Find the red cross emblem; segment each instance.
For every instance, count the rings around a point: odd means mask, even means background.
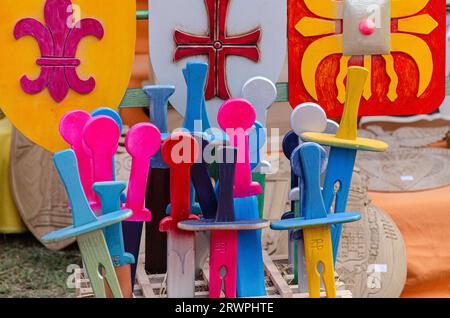
[[[190,34],[176,29],[174,36],[176,47],[174,58],[175,62],[190,56],[207,55],[209,60],[209,69],[207,85],[205,95],[206,99],[209,100],[217,96],[221,99],[226,100],[231,97],[228,87],[226,71],[226,59],[228,55],[240,56],[256,62],[260,60],[260,52],[258,47],[258,43],[261,37],[261,27],[242,35],[229,36],[227,30],[227,19],[230,0],[205,0],[205,4],[208,15],[209,34],[206,36]]]

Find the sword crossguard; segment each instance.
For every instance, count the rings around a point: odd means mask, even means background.
[[[103,229],[113,265],[117,267],[135,263],[135,259],[133,255],[125,252],[124,239],[123,241],[122,223],[117,223]],[[95,183],[93,187],[94,191],[98,194],[101,200],[102,214],[104,215],[121,210],[121,204],[120,197],[126,187],[126,183],[122,181],[118,181],[116,182],[103,182]]]
[[[65,187],[72,209],[73,225],[46,235],[41,239],[45,242],[51,243],[93,232],[104,228],[122,221],[131,216],[132,212],[129,210],[118,210],[115,212],[103,215],[97,217],[90,206],[82,187],[78,167],[76,156],[73,150],[65,150],[55,154],[53,158],[56,168]]]
[[[132,164],[129,183],[126,207],[133,211],[133,216],[127,220],[130,221],[136,221],[151,222],[151,214],[149,210],[144,208],[146,191],[151,158],[157,153],[160,148],[162,139],[159,129],[154,125],[147,123],[141,123],[132,127],[127,134],[125,141],[125,146],[132,159]]]
[[[290,230],[294,229],[315,227],[320,226],[358,221],[361,217],[360,213],[352,212],[332,214],[328,214],[324,204],[320,182],[321,166],[323,155],[325,151],[322,147],[314,143],[308,142],[298,147],[292,155],[291,160],[293,166],[297,166],[296,171],[302,174],[304,182],[302,206],[303,217],[297,218],[285,219],[271,224],[271,228],[275,230]]]
[[[145,86],[143,89],[144,93],[148,96],[149,100],[150,119],[152,124],[154,124],[160,131],[164,140],[169,135],[168,131],[167,120],[168,103],[170,98],[175,92],[175,87],[168,85],[153,85],[151,86]],[[159,151],[151,158],[151,167],[163,169],[168,167],[162,158],[161,151]]]
[[[251,103],[244,99],[230,99],[223,104],[219,110],[217,119],[220,126],[230,137],[230,144],[238,149],[238,156],[236,166],[236,175],[234,183],[234,196],[240,198],[258,195],[262,193],[262,188],[260,184],[256,182],[252,182],[250,162],[249,145],[249,141],[248,130],[254,125],[256,118],[256,113]]]
[[[191,132],[202,132],[210,128],[210,124],[207,116],[205,98],[204,89],[206,84],[208,68],[208,63],[192,62],[188,62],[186,68],[182,70],[187,86],[187,100],[185,118],[183,124],[183,128],[184,128]],[[199,122],[202,127],[195,127]]]
[[[176,231],[178,222],[189,219],[198,219],[198,216],[190,214],[191,199],[190,196],[190,170],[193,164],[197,161],[200,151],[198,142],[190,134],[184,133],[175,133],[163,142],[162,151],[163,159],[170,168],[170,179],[171,187],[170,191],[171,203],[171,216],[167,217],[160,222],[160,232]]]
[[[219,164],[219,178],[217,194],[218,202],[216,215],[214,219],[207,219],[184,221],[178,223],[178,228],[182,230],[191,231],[237,231],[256,230],[264,228],[269,225],[268,221],[256,218],[248,218],[236,219],[235,212],[235,206],[233,188],[234,188],[233,181],[235,178],[237,155],[238,150],[234,147],[224,147],[222,146],[217,148],[216,154]]]
[[[83,140],[83,130],[88,121],[91,119],[91,115],[84,111],[80,110],[77,110],[66,113],[60,121],[59,130],[62,137],[71,147],[77,157],[79,172],[82,184],[88,200],[91,205],[96,205],[96,197],[94,191],[91,189],[94,182],[92,161]]]

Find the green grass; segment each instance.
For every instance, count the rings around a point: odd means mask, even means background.
[[[75,289],[67,288],[66,281],[72,273],[66,272],[67,267],[71,264],[81,264],[81,259],[79,251],[76,245],[70,247],[62,251],[57,252],[48,250],[42,245],[30,234],[23,234],[19,235],[6,235],[0,236],[0,298],[10,297],[27,298],[50,298],[71,297],[75,297]]]

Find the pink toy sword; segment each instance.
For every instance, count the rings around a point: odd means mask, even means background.
[[[236,176],[234,182],[234,204],[236,219],[260,219],[257,196],[262,192],[262,188],[259,183],[252,181],[249,153],[249,140],[248,131],[253,125],[256,119],[256,113],[251,103],[244,99],[230,99],[221,106],[218,113],[218,122],[220,126],[230,137],[230,144],[238,149],[238,156],[236,166]],[[266,295],[264,275],[264,267],[262,254],[261,231],[240,231],[238,237],[238,258],[237,281],[237,291],[238,297],[254,297]]]
[[[98,116],[90,119],[86,124],[83,131],[83,135],[84,141],[91,154],[94,174],[94,182],[100,182],[113,181],[113,164],[111,159],[117,151],[120,134],[120,129],[116,122],[111,118],[107,116]],[[100,201],[97,197],[97,202],[101,202]]]
[[[134,255],[136,261],[132,266],[132,282],[134,287],[136,268],[138,261],[143,223],[151,221],[152,217],[151,212],[144,207],[145,203],[145,198],[151,158],[157,153],[160,148],[162,139],[161,134],[158,128],[152,124],[148,123],[143,123],[133,126],[127,134],[125,141],[125,146],[132,159],[132,163],[126,202],[126,207],[134,212],[132,217],[123,222],[123,229],[125,248],[126,251]]]
[[[96,195],[92,188],[93,182],[94,184],[92,161],[84,143],[83,136],[83,130],[88,121],[91,119],[91,115],[84,111],[76,110],[65,114],[61,120],[59,128],[60,133],[64,140],[70,145],[76,156],[82,185],[87,198],[90,205],[94,211],[98,211],[98,201],[96,201]]]

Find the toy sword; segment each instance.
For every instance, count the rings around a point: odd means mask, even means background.
[[[167,269],[167,234],[159,232],[159,223],[166,215],[166,209],[170,201],[170,170],[162,158],[161,150],[151,159],[146,196],[146,206],[152,213],[153,221],[146,223],[145,262],[145,270],[151,274],[159,274],[166,273]],[[142,89],[149,99],[149,107],[151,123],[158,127],[162,135],[162,139],[166,139],[170,135],[168,131],[167,120],[168,103],[169,99],[175,92],[175,87],[167,85],[157,85],[153,86],[146,86]]]
[[[183,69],[183,73],[187,86],[187,99],[185,116],[183,124],[183,128],[187,129],[190,132],[203,132],[211,128],[207,114],[204,94],[204,90],[206,83],[208,67],[208,64],[199,62],[188,62],[185,69]]]
[[[217,199],[214,188],[211,181],[211,178],[208,172],[208,168],[204,156],[202,156],[191,166],[191,180],[198,197],[199,204],[201,209],[203,218],[206,219],[212,220],[216,218],[217,208],[218,204]],[[204,154],[206,149],[211,146],[206,138],[203,134],[201,135],[195,134],[194,137],[197,141],[200,147],[201,154]]]
[[[198,133],[203,134],[210,126],[206,111],[204,96],[204,89],[206,82],[208,68],[208,64],[199,62],[188,62],[186,66],[183,70],[183,75],[185,79],[187,87],[187,97],[186,110],[183,125],[183,130],[192,134]],[[190,212],[198,215],[202,213],[199,204],[196,203],[196,196],[194,187],[192,185],[190,193],[191,197],[190,203],[191,205]],[[166,213],[170,214],[171,207],[168,205]]]
[[[101,115],[111,117],[116,122],[121,132],[122,128],[122,122],[120,117],[117,112],[109,108],[103,107],[92,112],[92,117],[87,112],[79,110],[71,111],[64,115],[60,123],[59,129],[61,135],[74,151],[77,157],[82,185],[91,206],[97,214],[100,209],[100,203],[96,201],[96,196],[92,189],[93,184],[94,182],[92,160],[90,150],[84,143],[83,134],[84,128],[90,119]],[[113,168],[113,180],[115,180],[114,157],[112,158]]]
[[[113,264],[115,268],[123,294],[125,298],[132,298],[133,287],[131,277],[131,268],[130,264],[135,264],[135,259],[133,255],[125,252],[125,248],[122,231],[122,223],[119,222],[104,229],[104,234],[111,258]],[[126,183],[123,181],[114,182],[103,182],[95,183],[93,187],[94,191],[99,195],[101,201],[102,211],[102,215],[106,215],[121,210],[121,195],[126,187]]]
[[[54,163],[66,189],[72,207],[73,225],[63,229],[46,235],[41,239],[47,243],[56,242],[73,237],[76,237],[87,271],[95,295],[99,298],[106,298],[105,279],[109,287],[113,296],[117,298],[122,298],[122,293],[114,269],[102,229],[120,222],[133,214],[130,210],[120,210],[97,217],[92,210],[87,199],[82,187],[80,177],[78,170],[76,156],[73,150],[65,150],[54,155]]]
[[[86,124],[83,130],[83,135],[84,141],[91,155],[93,166],[94,182],[98,182],[113,181],[113,161],[112,159],[118,148],[118,144],[120,136],[120,129],[116,122],[110,117],[101,115],[90,119]]]
[[[257,197],[262,191],[260,184],[252,181],[249,156],[249,142],[248,131],[253,125],[256,118],[256,114],[252,105],[247,101],[243,99],[230,99],[223,104],[219,110],[217,119],[220,126],[229,136],[231,146],[238,148],[238,156],[236,166],[236,176],[234,182],[235,211],[237,220],[244,219],[259,219],[259,213]],[[262,254],[261,231],[257,230],[255,231],[240,231],[238,235],[238,258],[237,281],[237,293],[239,297],[264,296],[266,293],[264,275],[264,268]]]
[[[271,224],[271,228],[275,230],[290,230],[302,228],[304,240],[306,264],[308,277],[308,284],[310,297],[315,298],[320,297],[320,286],[321,276],[324,284],[327,297],[332,298],[336,297],[336,290],[334,274],[334,267],[330,227],[331,224],[350,222],[359,220],[362,216],[358,213],[350,213],[328,214],[325,209],[322,196],[320,182],[320,177],[321,147],[313,143],[307,143],[297,148],[292,157],[293,165],[301,166],[302,174],[304,178],[304,196],[303,209],[304,217],[278,221]]]
[[[199,154],[199,146],[196,140],[190,134],[182,133],[175,133],[163,142],[162,155],[164,160],[170,168],[170,181],[171,215],[163,219],[160,224],[160,232],[167,232],[168,238],[167,264],[168,268],[167,273],[167,289],[169,298],[194,298],[195,276],[195,233],[183,231],[178,229],[177,224],[181,221],[189,219],[199,219],[196,215],[190,214],[190,169],[196,160]]]
[[[211,231],[210,254],[210,265],[209,292],[210,298],[219,298],[223,284],[226,298],[236,298],[236,292],[237,251],[238,247],[238,231],[261,229],[269,225],[268,221],[256,219],[242,220],[236,220],[234,214],[233,191],[233,186],[235,175],[235,168],[237,156],[237,149],[230,147],[222,147],[217,150],[217,156],[219,159],[219,201],[215,220],[207,219],[189,221],[185,221],[178,223],[178,227],[183,230],[194,231]]]
[[[111,117],[117,124],[119,126],[119,130],[122,135],[123,128],[123,124],[122,120],[120,116],[117,112],[110,108],[106,107],[102,107],[95,110],[91,113],[92,117],[105,116]],[[112,159],[113,169],[113,176],[112,180],[116,180],[115,158],[114,155]],[[123,191],[121,194],[121,203],[125,203],[126,199],[126,195]]]
[[[286,134],[283,140],[283,151],[286,157],[290,160],[293,152],[300,145],[304,143],[300,136],[302,132],[306,131],[323,132],[332,133],[336,131],[337,124],[330,120],[327,120],[326,114],[320,106],[314,103],[304,103],[297,106],[294,110],[291,115],[290,123],[293,130]],[[306,267],[301,265],[304,264],[303,241],[303,237],[301,231],[289,231],[289,259],[291,264],[294,264],[294,282],[299,283],[298,277],[306,277]],[[291,211],[283,215],[281,219],[285,219],[302,216],[303,181],[301,175],[295,173],[295,167],[291,168],[291,191],[289,194],[289,199],[291,202]],[[307,292],[307,287],[306,280],[301,280],[300,288],[300,292]],[[323,161],[321,172],[325,172],[327,159],[325,152],[322,157]]]
[[[270,80],[264,77],[260,76],[255,77],[251,78],[243,85],[242,92],[242,98],[246,99],[254,106],[256,114],[256,120],[264,127],[266,126],[266,122],[268,109],[272,106],[275,101],[277,97],[277,89],[275,84]]]
[[[249,142],[250,160],[253,179],[262,185],[263,191],[258,197],[259,218],[262,218],[264,210],[264,190],[266,178],[266,173],[270,172],[271,166],[269,162],[265,160],[261,160],[261,153],[262,149],[266,143],[267,133],[265,128],[268,110],[273,104],[277,97],[277,90],[275,84],[267,78],[261,76],[257,76],[249,79],[242,87],[242,97],[250,102],[254,107],[256,114],[256,120],[254,124],[254,132],[249,134]]]
[[[59,130],[62,137],[71,147],[77,158],[81,182],[89,203],[94,210],[98,210],[96,206],[97,202],[95,193],[92,189],[93,182],[94,184],[92,161],[88,150],[84,144],[83,135],[83,130],[87,122],[91,119],[91,115],[84,111],[77,110],[66,113],[63,117],[60,122]]]
[[[330,212],[335,197],[335,204],[334,213],[340,213],[345,211],[347,203],[356,156],[357,150],[374,151],[385,151],[389,146],[385,143],[380,141],[357,137],[357,119],[360,102],[368,75],[367,69],[361,67],[353,66],[348,69],[346,97],[344,111],[340,126],[335,135],[309,132],[300,134],[304,140],[316,142],[324,145],[331,146],[327,172],[324,184],[323,194],[326,210]],[[333,253],[334,261],[336,261],[341,233],[342,229],[342,225],[337,225],[332,228],[333,248]],[[339,191],[335,190],[335,184],[339,184]]]
[[[123,222],[123,227],[125,242],[125,249],[134,256],[136,263],[131,266],[132,273],[131,277],[133,286],[135,281],[136,266],[138,261],[143,223],[150,222],[152,218],[150,211],[144,207],[149,172],[151,159],[158,151],[161,145],[161,134],[157,127],[149,123],[141,123],[135,125],[129,130],[125,139],[125,146],[132,159],[131,170],[126,201],[126,207],[133,211],[133,216]]]

